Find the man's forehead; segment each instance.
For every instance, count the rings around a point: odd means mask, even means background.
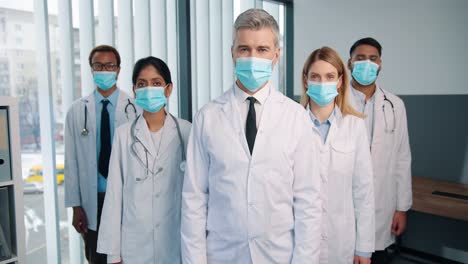
[[[378,49],[373,46],[365,44],[357,46],[353,53],[355,55],[375,55],[380,56],[378,50]]]
[[[103,61],[103,60],[107,61],[114,62],[117,60],[115,55],[113,52],[107,51],[99,51],[95,53],[92,58],[92,61]]]
[[[268,28],[263,28],[258,30],[254,30],[246,28],[244,29],[239,29],[236,33],[235,45],[238,46],[274,46],[275,42],[275,36],[272,30]]]

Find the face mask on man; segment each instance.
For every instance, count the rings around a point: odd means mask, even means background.
[[[159,87],[150,86],[146,87],[135,89],[136,98],[135,103],[143,109],[148,112],[155,113],[162,109],[167,103],[167,99],[164,93],[166,87]]]
[[[353,63],[352,76],[359,84],[366,86],[371,84],[374,83],[377,78],[378,74],[379,65],[370,61],[371,60],[366,60],[364,61],[357,61]]]
[[[113,87],[116,83],[117,79],[117,73],[112,71],[95,71],[93,74],[93,80],[96,85],[97,86],[101,89],[104,90],[108,90]]]
[[[254,57],[241,57],[236,59],[235,72],[236,75],[239,80],[249,91],[254,92],[256,91],[270,79],[272,74],[272,60]]]
[[[312,100],[320,106],[325,106],[329,104],[338,94],[337,90],[337,86],[338,82],[318,82],[308,81],[308,85],[307,94]]]

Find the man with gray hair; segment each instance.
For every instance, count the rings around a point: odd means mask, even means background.
[[[232,88],[223,95],[203,107],[195,116],[187,152],[187,165],[183,190],[181,235],[183,263],[203,264],[212,263],[246,264],[253,263],[318,263],[321,234],[320,230],[322,210],[319,196],[320,184],[318,152],[319,140],[312,132],[311,123],[304,108],[277,91],[269,81],[280,54],[278,25],[274,18],[264,10],[250,9],[239,15],[234,25],[233,44],[231,50],[237,79]]]

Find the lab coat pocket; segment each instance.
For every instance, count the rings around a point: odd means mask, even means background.
[[[333,173],[337,173],[340,175],[347,174],[351,175],[354,168],[355,150],[355,146],[351,144],[344,142],[337,142],[331,144],[332,153],[331,158],[331,164],[330,168]]]

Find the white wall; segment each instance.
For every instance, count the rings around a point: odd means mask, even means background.
[[[383,68],[378,82],[385,88],[398,94],[468,94],[468,87],[464,78],[468,73],[468,0],[356,0],[352,1],[340,0],[294,0],[294,49],[295,95],[301,94],[300,77],[305,58],[315,49],[325,45],[329,46],[338,51],[346,63],[349,57],[349,49],[354,42],[363,37],[373,37],[379,41],[383,47]]]

